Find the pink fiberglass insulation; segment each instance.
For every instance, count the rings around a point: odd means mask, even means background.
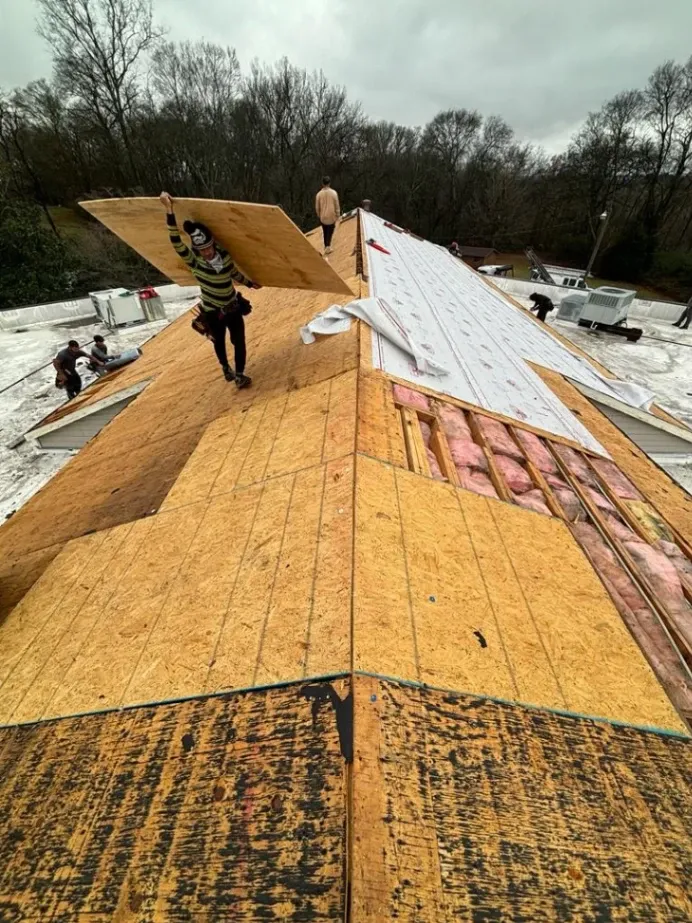
[[[634,486],[625,476],[613,462],[605,459],[597,459],[595,457],[592,461],[593,466],[601,477],[607,484],[615,495],[620,498],[625,499],[641,500],[642,496]]]
[[[497,493],[489,477],[481,471],[474,470],[463,466],[458,466],[457,470],[461,487],[486,497],[498,499]]]
[[[583,484],[596,488],[598,484],[596,479],[583,458],[572,448],[559,444],[555,444],[554,447],[557,454],[573,475],[575,475]]]
[[[524,457],[522,451],[512,438],[504,424],[496,420],[479,414],[477,418],[481,430],[493,452],[499,454],[511,457],[521,461]]]
[[[660,540],[656,543],[656,547],[662,551],[673,564],[678,572],[688,578],[692,583],[692,563],[675,543]]]
[[[561,477],[555,474],[546,474],[546,481],[552,488],[557,489],[568,489],[569,487],[568,483]]]
[[[566,486],[565,488],[555,489],[555,497],[570,522],[575,522],[586,519],[586,512],[575,492]]]
[[[529,475],[526,471],[517,461],[504,455],[497,455],[495,458],[496,465],[504,477],[507,485],[514,494],[524,494],[535,487]]]
[[[430,407],[429,399],[421,393],[402,385],[394,384],[393,391],[395,400],[399,402],[416,408],[422,410],[429,411]]]
[[[616,509],[606,496],[599,491],[588,486],[584,486],[584,490],[590,499],[599,509],[614,513]]]
[[[673,564],[662,551],[645,543],[625,542],[625,548],[646,577],[662,603],[670,613],[680,615],[687,621],[688,637],[692,642],[692,610],[684,596],[678,572]]]
[[[635,610],[646,606],[646,602],[634,583],[595,527],[586,523],[577,523],[571,526],[572,531],[588,554],[595,568],[605,582],[614,588],[625,603],[630,609]]]
[[[446,436],[450,439],[454,438],[469,441],[473,441],[472,435],[464,413],[462,410],[449,404],[435,401],[435,403],[442,428]]]
[[[642,541],[634,531],[615,514],[604,512],[603,518],[614,537],[623,542],[640,542]]]
[[[524,448],[529,458],[544,475],[553,474],[557,474],[557,466],[551,454],[540,438],[533,433],[520,429],[516,429],[515,431],[519,440]]]
[[[474,443],[460,438],[449,438],[448,442],[452,458],[456,467],[466,467],[488,472],[488,464],[486,456],[481,447]]]
[[[432,432],[430,425],[424,421],[419,421],[424,444],[428,448],[430,443]]]
[[[665,608],[676,631],[688,648],[692,648],[692,608],[685,598],[680,580],[680,576],[674,565],[661,550],[645,543],[627,542],[624,546],[638,566],[643,576],[647,579],[659,601]]]
[[[616,608],[629,628],[674,704],[681,712],[688,713],[692,710],[692,686],[678,656],[672,648],[665,630],[625,570],[594,528],[588,524],[582,523],[571,527],[573,533],[586,552],[611,597]]]
[[[530,510],[550,516],[553,515],[547,505],[544,496],[540,490],[535,489],[520,495],[514,495],[514,499],[517,505]]]
[[[437,459],[434,453],[430,448],[426,448],[426,453],[429,464],[432,477],[437,480],[446,480],[441,470]]]

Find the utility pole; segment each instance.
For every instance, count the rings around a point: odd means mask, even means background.
[[[600,225],[598,233],[589,261],[583,277],[585,284],[593,266],[604,237],[606,227],[608,218],[608,213],[604,211],[599,217]]]

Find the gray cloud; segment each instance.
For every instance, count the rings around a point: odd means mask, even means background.
[[[597,0],[493,0],[485,5],[465,0],[273,0],[254,0],[253,5],[227,0],[201,5],[185,0],[157,0],[156,15],[174,40],[205,38],[234,46],[245,68],[254,59],[272,62],[285,55],[295,64],[310,69],[322,69],[329,79],[346,86],[352,99],[360,100],[367,115],[411,125],[422,124],[442,108],[465,107],[503,116],[521,139],[545,144],[551,150],[561,150],[586,115],[620,90],[643,85],[654,67],[668,58],[684,61],[692,52],[692,3],[688,0]],[[0,0],[0,86],[7,88],[50,73],[50,57],[43,42],[34,35],[35,0]]]

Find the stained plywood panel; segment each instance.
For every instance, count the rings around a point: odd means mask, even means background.
[[[179,228],[188,219],[200,221],[207,225],[221,245],[229,251],[238,265],[246,275],[263,286],[351,294],[349,287],[315,249],[279,206],[239,202],[183,198],[174,200]],[[157,198],[124,198],[87,201],[80,203],[84,208],[164,274],[180,285],[196,285],[192,275],[170,245],[164,210]]]
[[[451,920],[621,920],[681,921],[690,919],[689,869],[692,862],[692,745],[689,740],[463,696],[369,681],[367,688],[355,687],[354,840],[352,867],[352,918],[364,921],[396,920],[424,923]]]
[[[440,686],[683,732],[685,727],[629,633],[595,572],[564,523],[360,456],[357,460],[353,646],[356,669]]]
[[[214,698],[0,731],[0,919],[5,920],[127,920],[154,923],[180,923],[184,920],[281,920],[329,921],[345,918],[345,765],[334,706],[349,693],[344,680],[307,692],[301,687]]]

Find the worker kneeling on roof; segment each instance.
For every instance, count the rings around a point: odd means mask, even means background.
[[[201,311],[199,319],[203,323],[205,333],[213,340],[215,352],[227,381],[235,381],[237,388],[243,388],[251,384],[251,379],[245,375],[246,351],[244,316],[250,313],[251,305],[234,287],[234,282],[243,284],[250,288],[261,288],[258,284],[247,278],[235,265],[229,253],[217,244],[208,228],[200,222],[184,221],[183,228],[190,238],[192,250],[182,241],[174,213],[173,200],[168,193],[162,192],[160,198],[167,211],[167,221],[170,240],[176,252],[189,267],[201,289]],[[226,348],[226,330],[228,330],[235,354],[235,369],[231,369],[228,362]]]

